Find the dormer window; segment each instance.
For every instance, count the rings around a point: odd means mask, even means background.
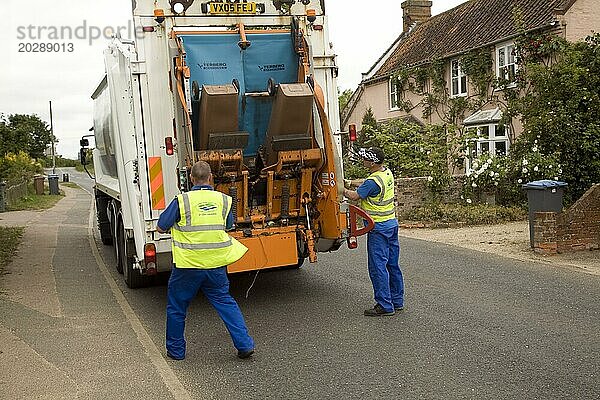
[[[511,83],[515,83],[516,71],[517,68],[516,59],[515,47],[514,43],[500,45],[496,50],[496,56],[497,64],[496,75],[499,79],[503,79]]]
[[[460,60],[456,59],[451,61],[451,93],[452,97],[463,96],[467,95],[467,76],[463,72]]]

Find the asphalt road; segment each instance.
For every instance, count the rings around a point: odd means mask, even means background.
[[[192,398],[213,399],[421,399],[600,399],[600,278],[572,270],[512,260],[440,244],[401,238],[401,260],[406,282],[406,309],[392,317],[368,318],[362,315],[363,309],[372,306],[372,291],[366,268],[365,242],[361,242],[358,250],[350,251],[344,247],[334,254],[319,254],[318,264],[305,264],[301,269],[239,274],[231,277],[231,292],[238,301],[257,344],[256,356],[248,360],[237,360],[227,332],[214,311],[201,295],[192,305],[187,320],[188,355],[185,361],[167,362]],[[115,269],[112,247],[104,246],[95,238],[102,256],[117,284],[156,346],[164,352],[166,289],[164,279],[151,288],[129,290]],[[91,192],[91,180],[66,168],[72,180]]]
[[[84,172],[80,172],[75,169],[70,167],[66,168],[56,167],[56,173],[59,177],[59,181],[62,182],[63,174],[69,174],[69,181],[78,185],[86,191],[91,194],[93,193],[93,189],[94,181]],[[46,172],[51,172],[51,169],[47,169]]]

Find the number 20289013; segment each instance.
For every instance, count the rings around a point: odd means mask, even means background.
[[[74,52],[74,43],[18,43],[18,52],[21,53],[70,53]]]

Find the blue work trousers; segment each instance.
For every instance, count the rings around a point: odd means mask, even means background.
[[[400,249],[398,237],[398,226],[386,229],[375,229],[368,233],[367,239],[368,265],[369,275],[373,285],[375,302],[389,312],[404,305],[404,288],[403,275],[399,265],[399,259]]]
[[[249,334],[241,310],[233,297],[229,294],[229,282],[225,267],[213,269],[203,269],[179,268],[173,267],[168,285],[166,341],[167,351],[173,358],[184,359],[186,350],[186,342],[184,336],[185,321],[188,308],[191,301],[196,295],[199,290],[201,290],[220,316],[230,334],[236,349],[242,351],[254,349],[254,340]]]

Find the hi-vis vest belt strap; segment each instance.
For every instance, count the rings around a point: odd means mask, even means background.
[[[375,197],[369,197],[361,201],[361,208],[367,212],[372,217],[375,222],[384,222],[395,218],[394,191],[394,180],[393,175],[390,170],[386,168],[385,170],[372,173],[367,179],[373,180],[379,187],[381,191],[379,195]]]
[[[195,190],[177,196],[181,218],[172,228],[172,252],[175,265],[179,268],[191,268],[210,269],[229,265],[240,259],[246,253],[247,248],[225,232],[227,216],[231,208],[231,197],[216,191],[208,190]]]

